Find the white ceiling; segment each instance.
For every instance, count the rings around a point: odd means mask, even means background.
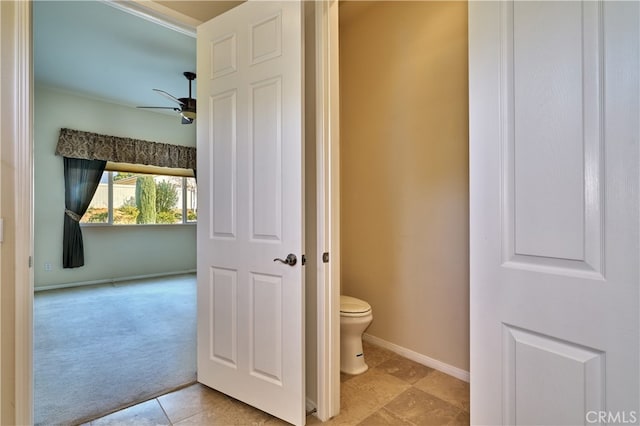
[[[35,1],[33,5],[34,79],[37,84],[77,93],[81,95],[129,106],[175,106],[172,102],[152,91],[153,88],[162,89],[179,98],[188,96],[188,82],[182,74],[186,71],[196,72],[196,39],[189,36],[117,9],[99,1]],[[193,84],[193,97],[197,87]]]

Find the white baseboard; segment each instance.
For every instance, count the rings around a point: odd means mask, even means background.
[[[111,278],[99,280],[77,282],[60,284],[48,285],[34,288],[34,292],[49,290],[85,286],[107,284],[113,284],[118,282],[139,280],[164,277],[189,274],[195,274],[197,270],[193,269],[191,270],[177,271],[161,273],[134,276],[115,278]]]
[[[397,345],[374,336],[365,333],[363,336],[363,340],[384,348],[389,350],[411,360],[449,375],[457,378],[466,382],[470,382],[470,374],[469,372],[442,362],[429,357],[406,348]]]

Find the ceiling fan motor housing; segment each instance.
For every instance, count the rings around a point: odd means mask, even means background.
[[[181,107],[181,112],[184,117],[191,119],[195,119],[196,117],[196,100],[192,98],[180,98],[180,100],[183,104],[182,109]]]
[[[193,121],[196,117],[196,100],[192,96],[192,81],[196,79],[196,74],[192,72],[184,72],[183,74],[189,81],[189,98],[180,98],[180,100],[183,104],[182,109],[182,116]]]

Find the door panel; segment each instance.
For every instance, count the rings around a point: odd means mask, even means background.
[[[236,235],[236,212],[237,188],[236,169],[237,145],[236,130],[237,126],[236,113],[236,91],[230,91],[211,98],[211,126],[213,133],[212,141],[215,141],[210,151],[209,167],[213,176],[212,191],[209,208],[212,213],[209,217],[211,222],[209,226],[211,231],[210,238],[235,239]]]
[[[252,274],[252,299],[251,337],[252,345],[250,369],[251,374],[282,387],[282,371],[283,367],[282,346],[282,278],[258,274]]]
[[[198,179],[201,207],[198,234],[198,381],[294,424],[305,424],[304,367],[304,287],[301,261],[293,266],[273,261],[292,253],[301,258],[303,245],[302,100],[302,45],[301,6],[299,2],[247,2],[198,27]]]
[[[213,338],[209,341],[210,347],[209,352],[211,358],[232,368],[237,368],[237,275],[237,271],[221,269],[222,268],[211,268],[212,277],[209,291],[211,310],[209,316],[209,327],[212,331]]]
[[[583,260],[584,239],[583,142],[583,94],[598,93],[597,80],[584,81],[582,58],[583,51],[582,6],[579,2],[555,2],[545,6],[531,1],[513,4],[512,17],[506,25],[512,27],[513,47],[505,61],[512,75],[517,76],[512,88],[506,89],[513,94],[511,105],[507,105],[513,112],[507,124],[514,129],[509,142],[515,146],[511,160],[514,164],[513,189],[518,195],[515,199],[515,252],[522,255],[548,257],[571,260]],[[586,53],[599,54],[597,45],[585,44]],[[588,12],[597,8],[597,3],[584,5]],[[587,27],[584,35],[588,35],[597,28]],[[563,141],[563,149],[557,149],[557,141]],[[542,33],[534,28],[546,28]],[[533,232],[543,228],[544,233]],[[598,116],[586,118],[598,120]]]
[[[601,35],[601,9],[597,2],[549,2],[545,4],[534,2],[518,2],[503,5],[502,27],[507,31],[504,38],[505,52],[502,65],[506,71],[501,83],[504,100],[501,114],[505,121],[505,171],[508,227],[503,232],[509,240],[508,259],[535,267],[551,264],[571,270],[600,270],[601,186],[601,124],[603,114],[601,91],[603,49],[599,42]]]
[[[282,109],[281,88],[281,80],[279,77],[251,85],[249,115],[250,158],[252,162],[251,177],[251,190],[252,198],[251,213],[252,233],[252,240],[281,241],[282,228],[282,190],[283,184],[281,171],[282,147],[282,118],[280,113]]]
[[[604,388],[604,356],[602,352],[513,327],[504,326],[503,339],[504,356],[505,404],[504,423],[512,425],[521,424],[572,425],[585,424],[585,413],[592,411],[598,412],[604,410],[605,393]],[[562,409],[550,410],[558,401],[562,401]],[[543,376],[540,371],[547,372]]]
[[[590,411],[640,417],[640,379],[639,204],[638,59],[640,10],[637,3],[587,1],[583,2],[470,2],[469,9],[470,72],[471,308],[471,421],[476,424],[585,424]]]

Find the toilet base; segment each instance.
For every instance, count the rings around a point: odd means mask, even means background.
[[[352,375],[361,374],[368,370],[368,366],[365,361],[362,343],[362,338],[352,338],[350,339],[344,339],[341,344],[340,372]]]

